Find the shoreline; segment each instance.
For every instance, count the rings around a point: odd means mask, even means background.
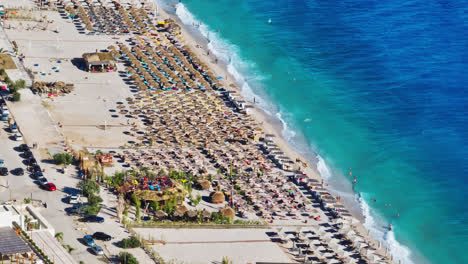
[[[258,121],[266,133],[275,135],[272,139],[280,148],[285,154],[293,160],[297,157],[300,157],[302,161],[307,161],[311,166],[302,170],[312,179],[322,180],[322,177],[316,167],[318,163],[318,159],[314,159],[312,163],[310,159],[304,158],[306,155],[293,148],[290,143],[286,140],[282,133],[284,126],[278,118],[267,113],[258,105],[252,103],[250,99],[244,97],[242,93],[242,89],[227,69],[228,65],[222,61],[215,62],[205,53],[208,49],[208,42],[204,36],[195,28],[191,28],[182,22],[178,15],[159,7],[159,14],[174,19],[181,27],[182,34],[186,43],[199,58],[207,64],[212,71],[220,76],[229,76],[229,82],[223,78],[221,82],[226,83],[225,87],[229,87],[232,90],[236,91],[238,96],[248,102],[251,107],[248,112],[254,120]],[[352,196],[345,199],[341,199],[341,202],[349,212],[358,222],[355,226],[357,231],[361,234],[371,243],[376,247],[381,243],[379,239],[375,238],[371,235],[370,230],[364,226],[365,222],[365,217],[360,202],[355,198],[357,194],[353,191],[345,194],[351,194]],[[337,194],[340,195],[340,191],[335,189],[324,181],[325,185],[324,188],[336,197]],[[230,87],[229,83],[235,83],[235,88]],[[155,0],[156,4],[159,4],[160,0]],[[198,44],[201,48],[196,48]]]
[[[291,145],[285,138],[282,133],[284,126],[279,119],[267,113],[260,107],[254,104],[241,93],[242,91],[235,79],[229,72],[226,63],[222,62],[215,63],[212,59],[211,52],[209,57],[206,53],[208,49],[208,43],[198,30],[189,27],[181,21],[177,14],[169,12],[163,8],[159,8],[160,17],[169,18],[173,19],[181,26],[181,30],[184,41],[200,59],[206,63],[213,72],[220,76],[228,76],[230,81],[223,78],[221,82],[225,84],[225,87],[230,87],[230,90],[234,90],[240,98],[246,100],[252,108],[249,109],[249,115],[258,122],[267,134],[271,134],[275,135],[272,139],[288,157],[294,160],[298,157],[312,165],[302,169],[306,173],[308,177],[322,181],[322,177],[316,168],[318,161],[317,159],[311,163],[311,159],[304,158],[305,155],[294,149]],[[358,221],[356,228],[363,236],[375,246],[379,245],[379,240],[370,235],[370,230],[364,226],[365,221],[365,217],[358,201],[342,199],[342,203],[352,216],[352,218]],[[324,188],[336,197],[338,191],[335,190],[324,181]],[[229,86],[230,83],[235,83],[235,89]],[[201,48],[196,48],[198,44]],[[356,195],[354,192],[350,194]]]
[[[259,122],[267,134],[271,134],[275,135],[272,139],[288,157],[294,160],[298,158],[312,165],[302,169],[306,174],[313,179],[322,180],[322,177],[316,168],[318,161],[316,157],[315,161],[305,157],[305,154],[295,149],[291,145],[282,133],[284,126],[278,118],[269,114],[258,105],[252,103],[249,98],[245,98],[239,85],[234,78],[229,72],[227,68],[229,65],[221,61],[214,63],[211,56],[206,55],[206,51],[209,49],[205,38],[195,28],[191,28],[184,24],[178,16],[160,7],[159,12],[165,17],[169,17],[175,20],[181,27],[182,35],[187,44],[197,55],[203,61],[216,73],[220,76],[228,76],[230,81],[223,79],[220,81],[226,84],[225,87],[230,87],[230,90],[236,91],[238,96],[250,103],[249,113],[255,120]],[[357,201],[342,200],[344,204],[354,218],[358,219],[363,226],[365,219]],[[340,192],[331,188],[325,188],[335,196]],[[235,89],[229,86],[230,83],[235,83]],[[328,183],[324,181],[325,185],[328,187]],[[352,206],[352,203],[356,203],[356,206]],[[198,44],[201,48],[196,48]]]

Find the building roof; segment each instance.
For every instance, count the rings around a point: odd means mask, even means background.
[[[14,232],[12,228],[8,227],[0,227],[0,255],[6,255],[20,253],[30,252],[31,250],[27,244]]]
[[[83,55],[83,59],[88,63],[110,63],[114,61],[115,61],[111,53],[109,52],[97,52],[93,53],[84,53]]]

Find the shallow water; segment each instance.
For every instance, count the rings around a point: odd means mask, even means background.
[[[319,169],[336,189],[348,190],[353,177],[357,175],[357,183],[353,189],[366,220],[365,224],[376,238],[382,239],[390,247],[395,258],[407,263],[468,263],[468,255],[461,250],[468,248],[467,207],[464,200],[468,185],[465,175],[468,171],[467,96],[465,87],[468,82],[467,24],[468,6],[466,1],[294,1],[222,0],[217,1],[187,0],[177,4],[176,14],[189,26],[201,21],[201,26],[196,28],[210,41],[209,46],[220,59],[230,64],[228,68],[244,89],[243,94],[251,101],[254,96],[264,109],[287,124],[283,133],[297,149],[311,157],[319,156]],[[394,227],[394,232],[386,232],[390,222]]]

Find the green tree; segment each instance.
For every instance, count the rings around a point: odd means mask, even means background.
[[[96,182],[89,180],[82,180],[77,184],[77,188],[81,189],[83,191],[83,195],[87,197],[92,193],[98,193],[100,192],[100,188],[98,184]]]
[[[141,202],[135,194],[133,194],[132,197],[134,204],[135,202],[136,213],[135,218],[136,216],[136,221],[139,221],[141,218],[141,211],[140,213]]]
[[[12,85],[12,80],[7,76],[6,78],[5,76],[4,82],[8,84],[9,86]]]
[[[53,157],[54,161],[58,164],[66,164],[66,165],[74,163],[73,162],[73,156],[71,154],[67,153],[57,153],[53,155]]]
[[[88,204],[96,205],[100,205],[98,204],[104,201],[103,200],[100,196],[93,193],[90,193],[88,197]]]
[[[89,204],[84,206],[83,207],[83,211],[85,216],[96,215],[98,214],[101,208],[99,205],[95,204]]]
[[[1,68],[0,71],[0,75],[4,75],[5,73],[5,69]]]
[[[123,239],[119,242],[119,246],[122,248],[135,248],[140,247],[141,243],[136,237],[133,236],[128,238]]]
[[[225,257],[223,257],[221,264],[232,264],[232,260],[231,262],[227,256]]]
[[[139,263],[135,257],[130,253],[126,252],[121,252],[120,251],[119,256],[120,263],[125,264],[139,264]]]
[[[21,99],[21,94],[15,91],[13,94],[12,98],[14,102],[19,102]]]
[[[62,241],[63,239],[63,232],[59,232],[55,234],[55,238],[59,241]]]

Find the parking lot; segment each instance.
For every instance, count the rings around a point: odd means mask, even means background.
[[[67,215],[66,208],[72,207],[68,200],[68,195],[79,193],[79,190],[75,188],[79,181],[78,172],[74,166],[69,166],[66,173],[62,173],[62,167],[55,164],[52,160],[50,154],[61,150],[54,144],[49,148],[40,147],[35,149],[30,149],[33,155],[48,181],[56,185],[56,191],[49,191],[42,188],[36,178],[28,169],[28,159],[20,148],[21,144],[28,143],[29,147],[33,147],[31,142],[37,142],[39,146],[47,146],[47,130],[37,131],[25,131],[23,141],[16,141],[9,128],[8,121],[0,121],[0,159],[4,161],[4,165],[8,170],[8,175],[0,177],[0,201],[14,200],[23,201],[26,197],[41,201],[44,206],[39,211],[55,229],[55,231],[64,233],[62,244],[68,245],[74,249],[71,253],[76,262],[95,263],[104,262],[109,257],[115,256],[122,251],[128,251],[135,255],[141,263],[154,263],[140,248],[123,250],[117,246],[117,242],[124,238],[129,237],[129,234],[117,220],[115,211],[116,197],[103,188],[101,190],[101,195],[104,200],[103,207],[99,215],[105,219],[105,223],[84,223],[79,221],[80,217]],[[94,255],[82,239],[85,234],[92,234],[99,231],[104,232],[114,237],[110,242],[96,241],[96,244],[103,248],[106,257]],[[29,127],[23,126],[25,113],[20,113],[18,121],[19,129],[22,133],[22,127]],[[53,245],[44,244],[45,252],[54,252]],[[16,105],[9,104],[12,117],[17,113]],[[18,168],[24,169],[24,175],[20,176],[12,172]],[[33,138],[29,137],[31,133],[35,134]],[[39,119],[46,117],[42,115]],[[28,119],[33,118],[29,115]]]

